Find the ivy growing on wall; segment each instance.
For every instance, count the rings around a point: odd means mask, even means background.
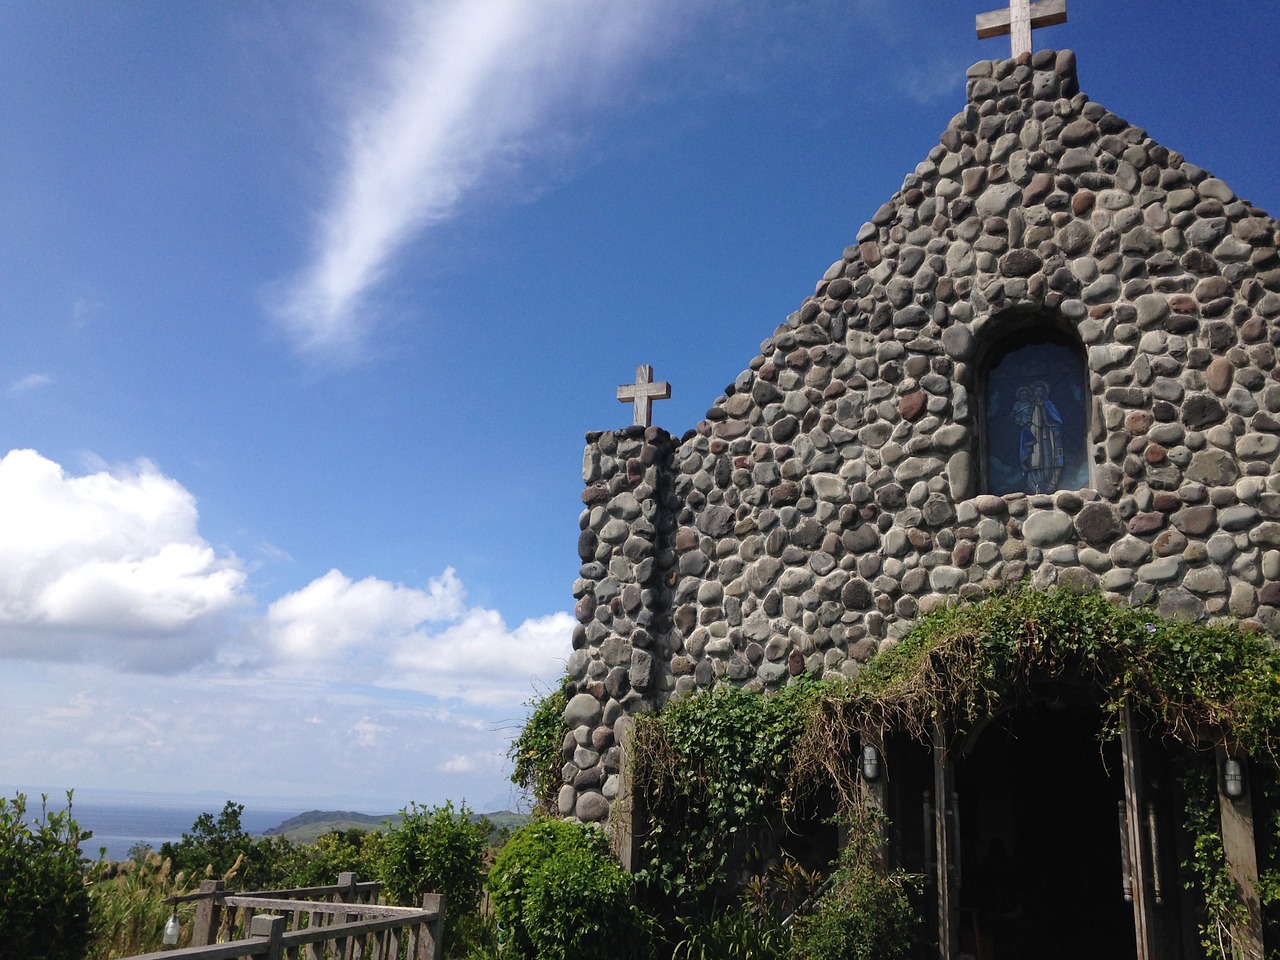
[[[769,698],[728,686],[682,698],[636,723],[635,778],[650,813],[641,876],[654,889],[675,897],[705,894],[728,882],[735,855],[750,851],[757,831],[773,812],[786,811],[819,787],[833,788],[846,811],[857,808],[860,789],[854,760],[861,742],[879,743],[893,730],[925,739],[937,721],[960,730],[1017,702],[1033,685],[1058,681],[1087,684],[1103,710],[1103,738],[1116,735],[1127,702],[1136,721],[1181,744],[1190,757],[1207,757],[1217,744],[1248,753],[1268,790],[1276,785],[1280,739],[1280,655],[1268,639],[1228,623],[1206,624],[1162,619],[1146,608],[1114,606],[1101,596],[1023,588],[940,609],[922,618],[905,638],[880,653],[853,679],[801,680]],[[1207,787],[1187,790],[1186,825],[1196,843],[1190,864],[1206,903],[1205,942],[1215,949],[1239,916],[1239,897],[1227,879],[1212,782],[1213,764],[1206,759]],[[1271,869],[1276,851],[1265,849],[1259,888],[1266,902],[1280,902],[1280,876]]]
[[[560,784],[563,739],[566,732],[563,717],[567,704],[565,689],[567,679],[550,692],[526,703],[532,710],[524,726],[509,748],[508,757],[514,764],[511,782],[530,793],[536,812],[549,813],[554,812],[557,790]]]
[[[935,721],[945,721],[961,729],[1012,704],[1032,684],[1059,680],[1090,685],[1106,717],[1104,737],[1116,733],[1126,700],[1137,716],[1191,750],[1204,750],[1220,744],[1238,748],[1276,768],[1280,744],[1280,654],[1263,635],[1244,632],[1231,623],[1208,624],[1162,619],[1146,608],[1113,605],[1099,595],[1023,588],[937,610],[922,618],[902,642],[873,659],[854,681],[834,686],[811,717],[796,748],[794,781],[799,785],[825,775],[848,790],[855,788],[849,747],[863,737],[880,744],[885,734],[898,729],[924,740]]]
[[[636,781],[643,785],[644,801],[654,815],[642,840],[643,862],[639,880],[665,898],[680,900],[712,894],[729,880],[729,868],[736,855],[750,855],[755,835],[771,811],[779,808],[791,771],[792,748],[826,685],[805,679],[768,698],[731,685],[674,701],[658,713],[638,717],[633,751]]]

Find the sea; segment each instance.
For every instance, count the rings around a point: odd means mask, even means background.
[[[179,842],[184,832],[190,832],[197,818],[203,813],[211,813],[216,819],[228,799],[242,804],[241,825],[246,832],[257,835],[282,824],[285,820],[311,810],[351,810],[360,808],[328,801],[309,802],[297,800],[221,798],[192,795],[103,790],[76,789],[72,799],[72,815],[82,830],[92,831],[93,836],[81,845],[82,855],[97,860],[102,850],[110,860],[124,860],[133,845],[142,842],[158,850],[163,842]],[[26,795],[28,817],[39,817],[42,790],[0,786],[0,794],[11,801],[18,791]],[[48,810],[66,809],[66,792],[42,791],[48,793]],[[381,814],[387,810],[379,809],[370,812]]]

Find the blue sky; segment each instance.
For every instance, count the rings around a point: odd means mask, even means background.
[[[962,109],[966,66],[1007,52],[1007,40],[977,41],[972,18],[997,3],[950,0],[484,0],[75,4],[13,0],[0,15],[0,453],[0,783],[47,789],[141,789],[389,807],[464,798],[482,808],[507,805],[505,746],[528,698],[554,681],[569,650],[583,433],[630,422],[613,393],[646,361],[675,391],[654,418],[677,435],[691,428]],[[1280,98],[1274,59],[1280,4],[1069,0],[1070,23],[1036,33],[1036,46],[1077,50],[1084,91],[1274,214]]]

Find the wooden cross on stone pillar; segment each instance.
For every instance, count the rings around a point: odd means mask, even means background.
[[[651,365],[639,365],[636,369],[636,383],[629,385],[620,385],[617,389],[617,397],[620,402],[634,404],[633,425],[647,427],[651,425],[652,417],[652,404],[654,400],[667,399],[672,395],[669,382],[653,382],[653,370]]]
[[[1059,24],[1067,22],[1066,0],[1011,0],[1011,7],[1007,10],[999,10],[978,15],[976,21],[978,37],[982,39],[1006,35],[1011,35],[1012,56],[1015,60],[1024,53],[1032,53],[1032,33],[1033,29]]]

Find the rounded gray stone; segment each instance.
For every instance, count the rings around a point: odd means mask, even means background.
[[[608,800],[600,793],[594,792],[588,792],[579,796],[573,810],[578,819],[586,823],[590,823],[602,821],[608,817],[610,805]]]
[[[1072,517],[1059,511],[1051,510],[1032,514],[1023,524],[1023,534],[1028,543],[1041,548],[1050,547],[1063,543],[1070,537],[1073,529]]]
[[[931,570],[929,578],[931,588],[936,591],[946,591],[955,589],[967,581],[966,572],[956,567],[948,566],[940,566]]]
[[[596,697],[586,693],[580,693],[572,697],[565,709],[564,718],[565,726],[571,729],[581,726],[595,727],[599,722],[602,714],[602,705]]]
[[[568,817],[573,815],[576,796],[576,791],[572,785],[566,784],[559,789],[557,800],[557,804],[559,812],[562,817]]]
[[[1022,190],[1016,183],[1006,182],[988,187],[978,199],[975,205],[976,211],[980,217],[986,218],[994,216],[1002,216],[1010,210],[1021,198]]]
[[[1113,507],[1103,502],[1095,501],[1085,505],[1074,520],[1077,533],[1086,542],[1096,547],[1111,543],[1123,534],[1124,527]]]
[[[1162,557],[1143,565],[1137,569],[1138,576],[1141,580],[1151,583],[1164,583],[1178,578],[1183,568],[1183,563],[1180,557]]]

